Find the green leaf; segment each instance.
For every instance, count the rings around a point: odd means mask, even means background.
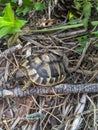
[[[15,19],[14,25],[16,28],[20,28],[27,22],[25,20],[21,20],[17,19],[16,21]]]
[[[30,7],[24,7],[26,8],[22,7],[18,7],[16,10],[16,14],[19,16],[21,14],[23,14],[24,17],[31,9]]]
[[[83,35],[85,36],[81,36],[76,38],[80,44],[81,45],[77,47],[77,51],[81,53],[83,50],[86,44],[86,42],[88,39],[89,38],[88,35]]]
[[[20,31],[21,29],[20,28],[27,22],[23,20],[15,20],[14,26],[10,28],[9,32],[7,33],[9,34],[13,34]]]
[[[20,31],[20,28],[13,27],[11,28],[10,29],[8,33],[9,34],[13,34]]]
[[[37,11],[42,11],[46,9],[46,6],[41,2],[36,2],[34,5],[34,9]]]
[[[75,0],[74,3],[75,3],[75,7],[79,10],[81,7],[80,1],[79,3],[77,0]]]
[[[17,3],[17,0],[11,0],[11,2]]]
[[[88,24],[88,23],[91,13],[91,9],[92,5],[91,2],[87,1],[85,1],[83,7],[83,12],[84,18],[83,23],[84,21],[84,26],[87,30]]]
[[[1,0],[0,2],[3,4],[10,2],[10,0]]]
[[[94,36],[98,38],[98,31],[92,32],[93,35],[96,35]]]
[[[10,3],[8,3],[4,10],[4,19],[9,21],[14,22],[14,13],[11,7]]]
[[[0,38],[1,38],[7,34],[8,34],[9,30],[10,32],[10,27],[2,27],[4,28],[0,29]]]
[[[98,0],[95,0],[96,5],[98,8]]]
[[[84,45],[80,45],[79,48],[78,46],[76,50],[80,53],[82,53],[85,46],[86,45],[82,46]]]
[[[42,115],[38,112],[35,113],[27,115],[26,116],[27,119],[29,120],[36,119],[40,119]]]
[[[25,20],[15,19],[14,17],[14,13],[12,9],[10,4],[7,4],[7,5],[4,10],[4,16],[2,17],[0,17],[0,38],[6,35],[7,34],[12,34],[21,30],[19,29],[27,22]]]
[[[0,28],[7,26],[11,26],[9,27],[13,26],[13,22],[6,21],[3,17],[0,17]]]
[[[83,35],[85,36],[81,36],[76,38],[78,41],[78,42],[82,43],[88,40],[88,35]]]
[[[25,6],[26,5],[28,7],[33,7],[33,3],[29,0],[22,0]]]

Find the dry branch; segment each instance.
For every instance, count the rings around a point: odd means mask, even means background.
[[[31,87],[23,92],[21,88],[19,87],[13,88],[15,89],[11,89],[10,88],[9,93],[12,92],[13,94],[13,95],[11,94],[12,97],[18,97],[18,96],[20,97],[25,96],[32,95],[36,96],[34,95],[49,94],[54,94],[54,92],[58,94],[73,93],[97,93],[98,91],[98,83],[93,83],[95,84],[80,84],[76,85],[68,84],[62,84],[52,87]],[[4,96],[4,91],[6,90],[0,90],[0,97],[4,97],[9,95],[7,93],[7,95],[5,94]]]
[[[23,47],[19,44],[17,45],[5,50],[5,51],[0,54],[0,59],[4,58],[6,54],[7,55],[8,55],[16,51],[21,49]]]

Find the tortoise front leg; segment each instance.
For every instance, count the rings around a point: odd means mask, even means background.
[[[32,83],[30,80],[24,85],[24,88],[23,86],[22,91],[24,91],[28,88],[29,88]]]

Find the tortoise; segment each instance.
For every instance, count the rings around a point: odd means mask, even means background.
[[[64,81],[66,77],[66,75],[65,68],[66,70],[65,63],[63,61],[63,57],[59,55],[55,54],[51,52],[49,52],[41,53],[43,52],[39,53],[33,54],[27,57],[26,60],[21,66],[25,68],[26,70],[27,76],[29,80],[25,85],[22,90],[24,90],[29,87],[31,83],[32,83],[37,86],[45,86],[43,87],[53,86],[58,84]]]

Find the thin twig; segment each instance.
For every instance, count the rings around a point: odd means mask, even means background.
[[[90,41],[86,43],[86,45],[84,49],[80,59],[78,63],[77,64],[76,68],[77,70],[80,66],[83,60],[83,58],[84,58],[88,48],[90,45],[92,41],[90,38]]]

